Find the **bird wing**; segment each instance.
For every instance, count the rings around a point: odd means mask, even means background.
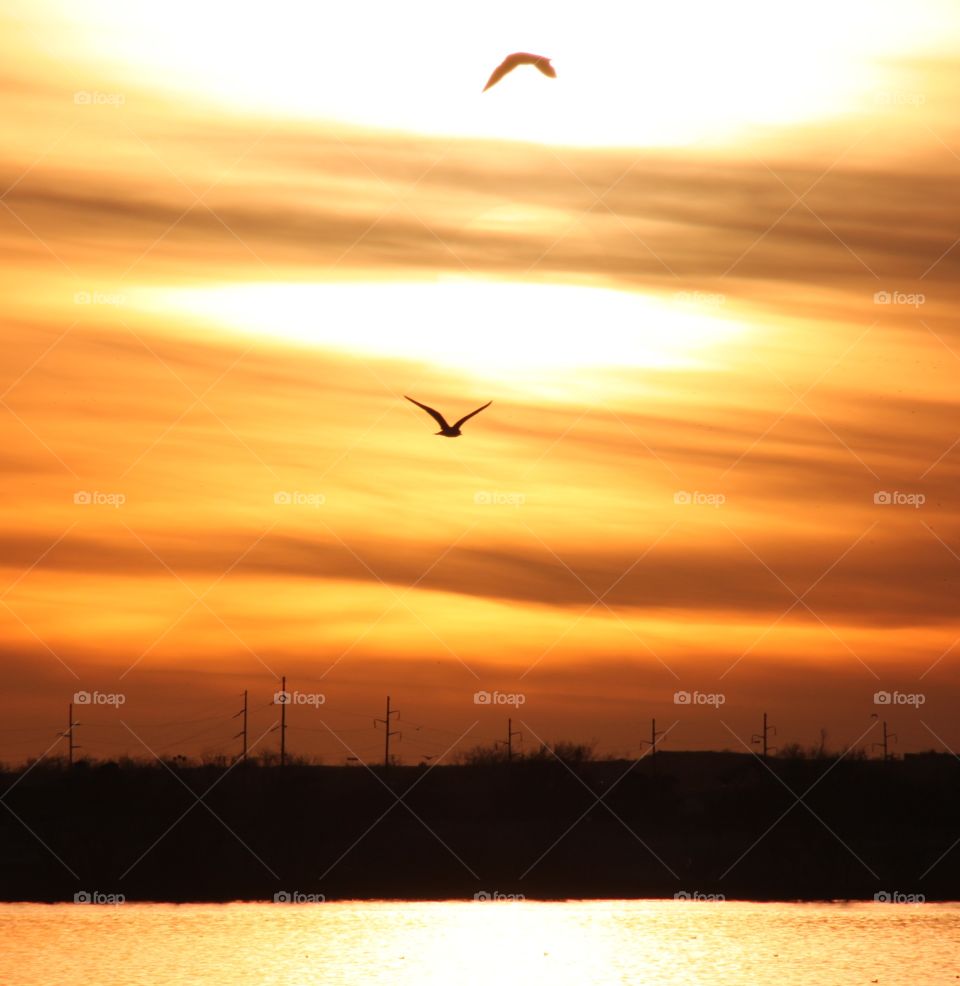
[[[514,56],[508,56],[492,73],[483,91],[488,90],[513,69],[518,63],[513,60]]]
[[[544,74],[552,77],[556,77],[555,71],[550,64],[550,60],[542,56],[526,52],[516,52],[506,57],[500,65],[494,70],[483,91],[485,91],[494,85],[508,73],[521,64],[533,64]]]
[[[492,400],[461,418],[455,423],[454,427],[455,429],[459,428],[469,419],[492,404]]]
[[[545,58],[538,58],[534,63],[537,69],[538,69],[545,75],[552,78],[556,78],[556,71],[550,63],[550,60]]]
[[[449,428],[449,425],[442,415],[436,410],[405,395],[405,399],[410,401],[432,416],[442,428]]]

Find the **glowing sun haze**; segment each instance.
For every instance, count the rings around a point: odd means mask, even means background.
[[[438,134],[541,140],[570,145],[631,145],[674,144],[732,135],[749,124],[793,124],[849,111],[877,79],[877,60],[943,44],[944,4],[920,4],[906,17],[902,3],[850,0],[842,4],[815,0],[792,10],[758,0],[734,0],[728,3],[627,4],[611,0],[591,4],[537,0],[519,5],[499,0],[468,13],[442,0],[413,3],[305,4],[291,0],[271,4],[220,2],[200,4],[179,0],[157,7],[98,0],[76,9],[63,5],[84,54],[100,63],[134,66],[144,83],[178,93],[215,99],[232,112],[276,113],[376,127]],[[507,85],[481,95],[482,84],[503,55],[516,50],[542,51],[554,60],[559,76],[547,86],[537,72],[513,72]]]
[[[682,296],[670,304],[638,294],[585,287],[496,282],[450,278],[431,283],[250,284],[207,289],[152,288],[133,298],[147,310],[199,317],[227,328],[316,343],[327,348],[436,363],[482,376],[508,376],[522,388],[524,379],[535,387],[543,371],[614,366],[659,368],[695,365],[697,352],[708,346],[716,359],[718,345],[745,330],[734,321],[701,311]]]

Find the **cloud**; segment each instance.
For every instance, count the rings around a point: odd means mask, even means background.
[[[902,645],[895,668],[916,671],[914,651],[953,631],[959,563],[955,373],[957,165],[936,135],[950,145],[957,133],[940,115],[890,118],[872,112],[838,127],[793,131],[742,150],[591,150],[358,131],[219,117],[132,93],[123,111],[81,113],[65,88],[21,78],[3,89],[14,139],[0,157],[2,285],[11,302],[0,385],[5,436],[0,472],[15,479],[0,511],[0,557],[9,595],[12,644],[0,666],[21,694],[35,686],[60,710],[63,696],[48,678],[30,678],[32,661],[53,661],[32,636],[68,646],[83,668],[129,663],[133,638],[146,647],[192,600],[165,565],[200,592],[230,570],[217,589],[216,611],[306,675],[310,659],[325,669],[404,589],[419,619],[401,609],[330,675],[359,694],[357,665],[370,670],[378,690],[400,654],[411,682],[426,688],[437,661],[420,664],[410,655],[431,652],[467,677],[440,642],[503,647],[500,662],[541,652],[602,592],[616,616],[599,606],[561,656],[570,690],[592,688],[592,710],[616,700],[628,668],[661,671],[640,642],[682,650],[690,666],[715,674],[790,607],[783,630],[752,652],[742,688],[759,704],[765,690],[804,678],[795,652],[810,644],[809,662],[838,653],[849,636],[870,665]],[[550,378],[550,397],[506,385],[496,367],[481,373],[215,333],[199,325],[72,303],[75,290],[382,277],[429,279],[447,274],[609,285],[675,298],[677,291],[717,292],[750,330],[684,371],[607,367]],[[149,673],[178,675],[188,659],[219,675],[243,647],[200,608],[144,664]],[[437,399],[459,400],[481,382],[496,401],[467,441],[438,443],[398,396],[416,382]],[[121,511],[74,505],[76,490],[122,491]],[[925,293],[923,309],[873,304],[876,290]],[[282,490],[324,495],[322,508],[277,505]],[[723,507],[674,504],[677,491],[724,495]],[[880,491],[925,495],[922,508],[873,502]],[[521,507],[478,504],[480,490],[521,494]],[[942,100],[956,91],[956,73],[942,78]],[[240,683],[232,678],[203,692],[215,697]],[[811,703],[825,686],[805,685]]]
[[[277,124],[264,136],[260,124],[201,119],[151,97],[110,116],[73,113],[70,132],[40,161],[9,157],[0,164],[7,205],[32,233],[6,213],[2,245],[44,256],[36,235],[69,267],[119,270],[135,263],[133,279],[169,280],[173,264],[190,258],[189,278],[275,273],[286,278],[295,267],[316,273],[370,271],[405,273],[470,272],[480,276],[577,276],[635,289],[668,290],[723,284],[730,297],[771,301],[789,284],[814,294],[790,299],[798,312],[824,305],[839,313],[846,304],[868,311],[873,290],[905,288],[923,278],[933,318],[956,300],[955,232],[950,217],[960,203],[955,177],[938,135],[949,144],[953,131],[935,130],[929,140],[913,140],[909,159],[890,153],[891,140],[916,134],[924,121],[869,115],[842,129],[791,131],[790,147],[755,153],[560,148]],[[44,86],[37,98],[54,99]]]
[[[229,569],[234,581],[255,580],[265,586],[297,578],[332,584],[345,581],[390,586],[397,592],[416,584],[418,591],[450,593],[537,606],[581,608],[602,595],[608,605],[634,617],[666,611],[700,613],[732,620],[766,619],[792,608],[791,622],[816,620],[795,597],[800,595],[821,618],[864,627],[939,625],[953,622],[960,563],[951,553],[960,547],[956,526],[929,534],[922,541],[913,527],[870,533],[845,557],[835,540],[781,537],[774,544],[718,530],[709,544],[692,542],[689,536],[664,539],[639,565],[636,560],[651,546],[646,538],[621,547],[544,546],[534,533],[508,544],[463,543],[444,553],[442,544],[396,538],[388,542],[320,533],[313,536],[267,535],[245,556],[254,538],[247,532],[218,531],[198,541],[146,534],[148,549],[123,531],[112,536],[72,534],[46,555],[51,536],[6,534],[0,542],[7,565],[15,571],[27,567],[43,554],[43,573],[68,573],[90,579],[168,580],[168,569],[188,582],[198,576],[208,585]]]

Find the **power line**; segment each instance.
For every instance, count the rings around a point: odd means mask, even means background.
[[[242,729],[240,733],[236,734],[233,738],[237,738],[242,737],[242,750],[240,759],[246,762],[248,750],[248,736],[247,732],[248,716],[248,692],[244,689],[243,696],[243,706],[241,710],[233,715],[232,719],[242,715]]]
[[[275,694],[273,704],[280,704],[281,708],[281,719],[279,727],[274,726],[272,730],[279,728],[280,732],[280,767],[285,766],[286,760],[286,710],[289,699],[289,694],[286,689],[286,676],[281,677],[281,688],[280,692]]]
[[[513,737],[518,736],[522,737],[522,732],[512,730],[512,719],[508,718],[508,722],[507,737],[505,741],[494,741],[495,747],[499,745],[505,745],[507,749],[507,761],[511,763],[513,755]]]
[[[75,722],[73,716],[73,704],[72,701],[69,705],[67,730],[60,735],[68,739],[68,764],[72,767],[74,759],[74,751],[80,747],[75,743],[74,734],[75,727],[80,724]]]
[[[763,721],[762,732],[759,734],[754,734],[751,738],[751,743],[756,743],[761,745],[762,753],[762,757],[765,761],[768,757],[768,753],[776,749],[768,747],[768,736],[771,731],[776,735],[776,727],[772,726],[768,726],[768,716],[765,711],[763,714]]]
[[[385,742],[384,765],[385,769],[389,767],[390,761],[390,738],[395,735],[402,737],[401,732],[391,730],[391,716],[395,715],[399,718],[399,711],[395,710],[391,711],[391,700],[389,694],[386,699],[386,712],[384,720],[374,719],[374,725],[381,724],[385,725]]]

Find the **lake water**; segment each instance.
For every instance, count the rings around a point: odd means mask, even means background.
[[[892,986],[960,985],[960,904],[804,904],[671,901],[239,903],[220,905],[0,904],[0,982],[5,986],[142,986],[311,986],[315,984],[526,984],[697,984],[701,986],[843,986],[876,983]]]

